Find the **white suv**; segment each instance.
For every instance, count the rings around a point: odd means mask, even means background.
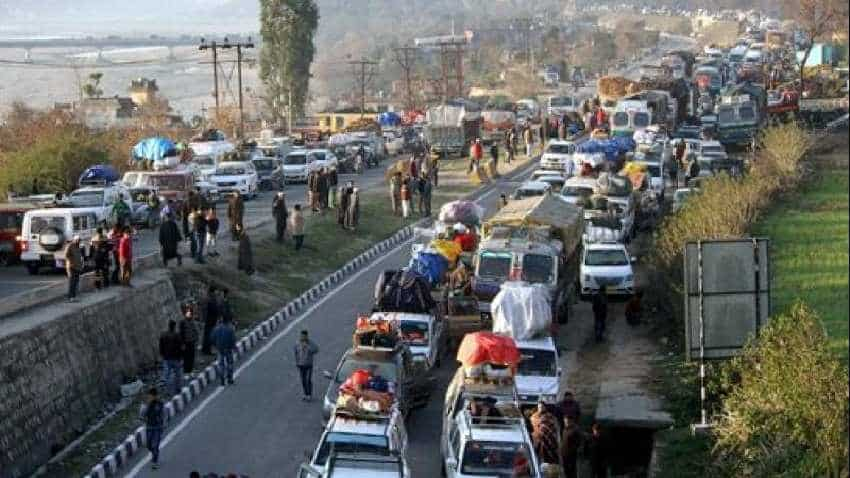
[[[103,222],[98,219],[99,208],[50,208],[27,211],[23,218],[21,238],[21,260],[31,275],[37,274],[40,268],[65,268],[64,246],[76,235],[80,235],[83,258],[90,257],[89,243],[97,227]]]
[[[214,173],[209,176],[209,182],[215,186],[220,194],[231,192],[238,192],[243,196],[252,198],[256,196],[258,191],[258,175],[256,170],[250,161],[238,162],[222,162],[217,165]]]
[[[601,242],[597,243],[586,244],[582,252],[582,258],[580,268],[581,298],[586,301],[595,291],[602,290],[608,295],[626,297],[631,296],[634,291],[634,274],[632,265],[635,260],[629,256],[627,249],[623,244],[612,242]]]
[[[574,143],[570,141],[558,140],[553,140],[548,144],[541,157],[540,168],[548,170],[561,171],[568,171],[570,175],[575,174],[576,169],[573,162],[573,154],[575,153],[576,147]]]
[[[559,395],[560,378],[562,371],[558,364],[558,351],[554,341],[550,336],[525,340],[515,340],[517,347],[522,355],[515,378],[515,384],[520,403],[523,408],[536,406],[539,399],[543,399],[546,403],[556,403]]]

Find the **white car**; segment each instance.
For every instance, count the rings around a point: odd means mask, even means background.
[[[312,164],[316,160],[318,156],[313,154],[308,154],[307,150],[300,149],[289,152],[283,159],[283,173],[284,183],[301,182],[306,182],[310,172],[314,170],[316,166]]]
[[[556,403],[560,394],[559,389],[560,379],[562,371],[558,364],[558,351],[554,341],[551,337],[546,337],[527,340],[514,340],[521,355],[521,359],[514,380],[521,407],[536,406],[539,399],[543,399],[546,403]]]
[[[583,300],[587,300],[595,291],[603,290],[607,295],[627,297],[632,295],[634,291],[634,274],[632,266],[634,259],[630,257],[624,244],[613,242],[599,242],[586,245],[582,252],[580,268],[580,276],[581,296]]]
[[[52,208],[31,210],[25,213],[22,224],[21,241],[21,260],[31,275],[36,275],[41,267],[64,269],[64,246],[76,235],[80,235],[82,252],[84,258],[92,256],[89,245],[97,227],[101,226],[103,222],[98,219],[99,207],[80,208]]]
[[[576,147],[574,143],[570,141],[558,140],[554,140],[549,142],[541,157],[540,168],[555,171],[565,171],[570,176],[575,173],[575,165],[573,159]]]
[[[72,191],[63,202],[63,205],[73,208],[81,208],[94,210],[96,214],[98,222],[105,224],[112,224],[112,213],[114,205],[118,203],[119,199],[123,199],[127,205],[129,210],[133,210],[129,189],[121,183],[104,186],[85,186]]]
[[[593,195],[596,190],[597,181],[596,178],[588,177],[581,177],[575,176],[567,180],[561,190],[561,195],[569,202],[573,204],[578,204],[582,202]]]
[[[728,156],[725,147],[719,141],[713,140],[704,140],[699,143],[698,149],[696,152],[697,156],[704,157],[711,157],[725,160]]]
[[[218,164],[214,173],[209,176],[209,182],[215,185],[219,194],[224,194],[234,192],[238,192],[243,196],[252,198],[257,196],[258,188],[258,175],[253,165],[249,160],[242,162],[222,162]]]
[[[308,161],[310,171],[317,169],[334,167],[338,167],[338,159],[334,153],[327,149],[308,149],[307,154],[311,156],[312,160]]]
[[[549,194],[552,188],[549,183],[540,181],[527,181],[517,188],[512,195],[512,199],[522,199],[531,197],[542,196]]]
[[[393,312],[377,312],[370,315],[372,320],[385,320],[397,324],[403,342],[407,343],[412,354],[414,366],[423,364],[427,372],[435,367],[439,367],[441,356],[446,349],[447,334],[442,320],[436,320],[434,316],[429,314],[424,314]]]

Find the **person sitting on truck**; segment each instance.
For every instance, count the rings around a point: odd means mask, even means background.
[[[477,419],[473,423],[483,424],[487,422],[488,418],[501,418],[502,416],[501,412],[495,407],[496,403],[495,399],[491,397],[485,397],[479,399],[477,398],[472,400],[469,407],[471,416]]]
[[[454,233],[453,241],[459,245],[464,252],[473,252],[477,245],[477,240],[474,234],[470,232],[466,226],[460,223],[456,223],[453,227]]]
[[[451,272],[449,276],[449,290],[463,296],[471,294],[471,282],[469,273],[466,266],[463,261],[459,261],[457,266],[454,271]]]

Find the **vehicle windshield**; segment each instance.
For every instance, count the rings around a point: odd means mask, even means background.
[[[314,160],[319,161],[324,161],[326,158],[326,153],[324,152],[311,152],[310,154],[313,158]]]
[[[282,162],[286,165],[306,165],[306,154],[292,154],[286,156]]]
[[[753,108],[749,106],[739,108],[739,112],[738,112],[741,120],[751,120],[755,119],[755,112]]]
[[[55,228],[64,233],[66,222],[64,217],[47,217],[43,216],[41,217],[32,217],[30,223],[30,233],[38,234],[48,228]]]
[[[104,195],[103,191],[76,191],[71,193],[69,201],[74,207],[85,207],[102,206]]]
[[[601,250],[592,250],[588,251],[585,257],[585,265],[590,266],[624,266],[630,264],[624,251],[617,249],[603,249]]]
[[[565,185],[560,192],[564,196],[568,196],[584,198],[588,198],[593,195],[593,189],[588,187],[568,185]]]
[[[551,97],[549,103],[551,107],[570,107],[574,105],[572,97]]]
[[[414,346],[428,346],[429,342],[429,326],[427,322],[408,320],[401,320],[399,326],[403,341]]]
[[[717,154],[724,154],[726,149],[721,145],[711,145],[709,146],[703,146],[701,149],[702,154],[716,155]]]
[[[572,154],[575,150],[575,146],[572,144],[550,144],[547,148],[546,152],[553,154]]]
[[[639,112],[634,114],[633,121],[635,127],[647,127],[650,123],[650,117],[648,113],[643,112]]]
[[[547,192],[543,189],[532,189],[520,188],[516,190],[516,198],[526,198],[530,197],[541,196]]]
[[[524,254],[522,261],[522,279],[528,282],[549,284],[553,279],[553,258],[547,255],[537,254]]]
[[[247,168],[242,166],[227,166],[223,167],[217,168],[215,173],[216,175],[225,176],[243,175],[248,174]]]
[[[735,112],[733,108],[720,108],[718,112],[718,121],[722,123],[726,123],[731,122],[735,120]]]
[[[382,458],[387,454],[380,456],[365,456],[361,451],[356,457],[348,458],[340,458],[338,455],[334,461],[334,468],[337,470],[366,470],[376,472],[397,472],[401,469],[398,460]]]
[[[553,351],[536,349],[520,348],[521,360],[519,364],[517,374],[521,376],[553,377],[557,375],[557,362],[555,353]]]
[[[215,166],[215,161],[213,157],[205,155],[197,155],[192,158],[192,162],[198,165],[203,166]]]
[[[524,444],[519,443],[470,441],[466,445],[462,456],[461,473],[465,475],[505,478],[529,478],[535,475],[530,458],[529,453]]]
[[[387,437],[379,435],[368,435],[349,433],[329,432],[322,444],[315,458],[315,465],[324,466],[332,449],[336,453],[369,454],[383,456],[389,456],[390,452]]]
[[[181,175],[153,175],[145,177],[147,178],[144,185],[154,187],[161,191],[166,190],[172,190],[181,191],[186,189],[186,184],[185,177]]]
[[[629,120],[627,112],[616,112],[613,116],[613,125],[619,127],[628,126],[628,122]]]
[[[275,169],[277,162],[276,160],[268,159],[261,159],[259,160],[254,160],[253,163],[256,169],[266,171]]]
[[[342,383],[351,376],[354,371],[360,369],[369,370],[370,366],[376,365],[378,374],[385,379],[395,383],[397,380],[397,372],[395,362],[375,361],[348,356],[344,361],[337,373],[335,380],[338,383]]]
[[[491,279],[504,280],[508,278],[510,272],[512,257],[510,254],[499,254],[483,252],[480,256],[478,267],[477,276]]]

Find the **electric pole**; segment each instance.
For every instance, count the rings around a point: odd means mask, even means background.
[[[464,94],[464,65],[463,60],[465,40],[459,40],[454,37],[450,40],[435,43],[440,47],[441,65],[441,78],[443,98],[445,102],[452,97],[451,92],[457,97],[462,97]],[[452,82],[454,82],[454,91],[451,86]]]
[[[418,49],[414,47],[402,47],[394,49],[395,53],[395,60],[403,70],[406,92],[406,97],[405,102],[407,110],[414,110],[416,106],[416,103],[414,98],[411,71],[412,71]]]
[[[215,119],[218,120],[220,110],[218,80],[218,65],[217,52],[218,46],[216,41],[212,41],[211,45],[206,44],[205,39],[201,37],[201,43],[198,49],[202,51],[209,49],[212,50],[213,63],[214,85],[215,109]]]
[[[219,120],[219,112],[220,106],[219,95],[218,72],[219,65],[218,54],[219,49],[225,50],[235,48],[236,52],[238,97],[239,117],[239,127],[238,134],[241,139],[244,135],[244,114],[243,99],[242,76],[243,49],[255,48],[249,36],[247,42],[240,41],[232,43],[225,37],[223,43],[218,43],[214,41],[208,46],[203,38],[201,40],[200,50],[211,49],[213,54],[214,82],[214,90],[216,109],[216,120]]]
[[[365,114],[366,92],[366,88],[373,78],[375,73],[374,68],[377,64],[377,62],[364,59],[357,61],[349,61],[348,63],[353,66],[353,72],[355,77],[355,81],[360,94],[359,103],[360,101],[360,110],[361,118],[363,118]]]

